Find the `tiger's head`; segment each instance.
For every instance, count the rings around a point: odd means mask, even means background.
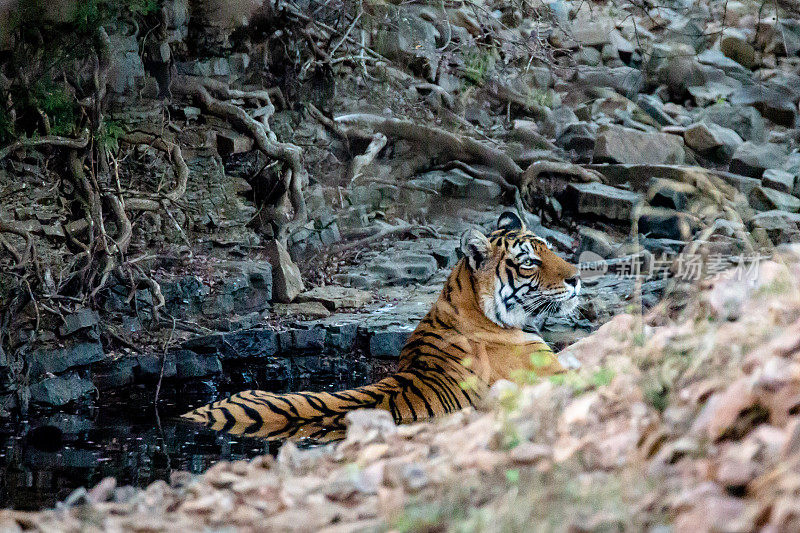
[[[511,328],[523,328],[549,315],[568,315],[576,309],[581,286],[577,268],[554,253],[547,242],[526,229],[521,219],[515,213],[508,211],[499,216],[496,230],[487,236],[477,230],[468,230],[462,238],[461,248],[474,283],[479,305],[489,320],[501,326]]]

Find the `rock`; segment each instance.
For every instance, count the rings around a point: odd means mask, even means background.
[[[602,231],[592,228],[583,226],[579,228],[579,252],[589,251],[594,253],[605,259],[607,259],[615,256],[615,251],[616,247],[613,245],[612,240],[609,235]]]
[[[132,92],[140,81],[144,79],[145,75],[144,65],[139,52],[139,47],[136,35],[124,35],[117,33],[113,33],[109,35],[111,52],[111,60],[108,71],[108,86],[111,92],[121,95]]]
[[[644,77],[641,71],[628,66],[621,66],[613,68],[604,67],[581,69],[578,70],[578,81],[583,85],[589,87],[606,87],[611,88],[628,97],[632,97],[641,92],[644,86]]]
[[[707,93],[706,99],[713,99],[716,95],[727,96],[742,85],[738,81],[732,78],[728,78],[723,70],[709,65],[702,64],[693,57],[694,51],[689,54],[672,55],[666,58],[656,71],[656,77],[660,83],[666,85],[672,100],[682,101],[687,95],[693,95],[697,99],[698,94]],[[702,103],[698,101],[698,106]]]
[[[794,127],[797,119],[797,99],[794,94],[780,87],[760,83],[743,87],[732,94],[730,100],[731,104],[747,105],[755,107],[764,117],[776,124],[788,127]]]
[[[253,149],[254,143],[253,138],[230,131],[226,132],[217,132],[216,137],[216,143],[217,151],[221,157],[226,157],[235,154],[248,152]]]
[[[641,194],[598,183],[581,183],[569,185],[565,193],[565,208],[574,210],[581,214],[593,215],[619,221],[628,221],[632,219],[634,209],[641,203],[643,198]]]
[[[726,128],[734,130],[743,140],[759,143],[764,141],[766,137],[764,121],[760,113],[755,109],[749,106],[743,105],[732,105],[728,103],[717,103],[701,111],[698,117],[699,121],[713,123]]]
[[[173,106],[171,110],[173,117],[177,118],[177,119],[186,121],[195,120],[199,118],[201,114],[201,109],[193,106]]]
[[[369,345],[370,355],[377,358],[389,358],[393,359],[399,357],[401,350],[408,340],[412,333],[413,329],[402,327],[390,327],[389,329],[375,332],[370,336]]]
[[[438,33],[434,25],[406,9],[390,6],[375,38],[375,50],[391,59],[396,60],[402,64],[409,66],[412,71],[428,79],[432,79],[436,72],[436,37]]]
[[[58,329],[61,336],[68,336],[82,329],[96,326],[99,322],[99,317],[96,311],[87,308],[65,316],[64,319],[65,323]]]
[[[743,141],[739,135],[733,130],[711,123],[700,122],[688,127],[684,132],[684,139],[687,146],[702,153],[715,152],[727,159],[731,158],[737,147],[741,145]]]
[[[575,56],[576,62],[580,65],[595,67],[600,65],[602,61],[601,51],[592,47],[582,47]]]
[[[766,186],[779,191],[792,194],[798,186],[800,179],[798,176],[783,170],[775,169],[768,169],[764,171],[762,178],[762,183]]]
[[[574,122],[566,126],[556,140],[557,145],[567,151],[575,151],[578,161],[591,161],[595,146],[597,126],[593,123],[589,122]]]
[[[299,295],[296,300],[298,302],[319,302],[325,306],[328,310],[333,311],[343,308],[358,308],[370,303],[373,299],[373,294],[369,291],[335,285],[328,285],[313,288]]]
[[[350,352],[354,349],[354,344],[357,337],[359,324],[355,323],[345,323],[343,324],[329,324],[325,327],[327,328],[326,343],[331,349],[339,351]]]
[[[263,261],[246,261],[226,261],[217,263],[217,269],[226,273],[221,283],[216,285],[210,299],[203,303],[204,311],[207,315],[215,315],[219,317],[219,313],[208,312],[208,306],[224,309],[230,308],[227,314],[231,311],[237,314],[245,314],[263,311],[269,307],[269,303],[272,299],[272,281],[273,275],[270,263]]]
[[[321,302],[313,301],[295,302],[286,304],[276,303],[273,310],[276,316],[290,316],[301,315],[310,318],[324,318],[330,316],[331,312]]]
[[[737,174],[726,172],[722,172],[718,174],[721,179],[741,192],[745,195],[748,195],[753,189],[761,184],[761,180],[759,179],[743,176]]]
[[[62,406],[67,404],[72,401],[77,400],[88,394],[96,392],[94,384],[89,380],[81,377],[75,373],[70,373],[63,375],[50,377],[43,380],[30,386],[31,401],[52,406]]]
[[[598,133],[593,156],[593,162],[611,162],[631,164],[683,164],[685,157],[683,138],[674,135],[659,133],[647,133],[617,126],[610,126]]]
[[[756,26],[756,45],[758,49],[763,51],[763,54],[771,54],[789,56],[796,55],[800,50],[800,25],[795,17],[778,17],[772,16],[762,19]]]
[[[731,28],[726,28],[723,33],[719,43],[721,52],[727,57],[735,61],[748,69],[752,69],[756,63],[756,53],[754,47],[749,43],[745,34],[737,29]]]
[[[590,17],[584,13],[574,20],[570,26],[568,37],[584,47],[600,47],[610,42],[610,34],[614,27],[611,19],[604,17]]]
[[[116,359],[100,365],[95,365],[92,370],[92,381],[99,390],[104,390],[120,388],[134,383],[138,362],[136,358],[132,357],[120,357]]]
[[[214,355],[206,355],[183,349],[177,349],[172,351],[175,355],[176,369],[176,377],[183,379],[202,377],[211,375],[222,374],[222,369],[220,359]]]
[[[755,209],[762,211],[767,211],[776,209],[793,213],[800,211],[800,199],[786,193],[770,188],[760,186],[754,188],[748,196],[749,203]]]
[[[448,173],[442,181],[441,188],[442,195],[458,198],[470,198],[483,201],[489,201],[497,198],[501,195],[502,189],[497,183],[486,180],[473,178],[459,170],[455,170]]]
[[[401,474],[402,484],[403,488],[409,493],[414,493],[418,492],[427,486],[430,482],[429,478],[422,466],[416,463],[411,463],[403,465]]]
[[[255,328],[228,333],[218,333],[193,338],[183,343],[181,348],[203,355],[214,355],[223,360],[246,358],[257,358],[270,357],[279,352],[278,334],[275,330],[264,328]]]
[[[160,378],[162,374],[162,364],[163,364],[163,378],[173,378],[177,375],[176,364],[176,359],[174,351],[168,351],[163,357],[163,363],[162,361],[162,355],[152,354],[154,355],[139,355],[137,358],[137,366],[134,371],[139,379],[146,380],[156,380]]]
[[[371,271],[385,278],[387,283],[399,285],[405,285],[423,282],[431,278],[438,268],[438,264],[434,256],[417,253],[406,253],[394,259],[385,259],[372,263],[370,267]]]
[[[326,329],[316,324],[315,326],[306,328],[300,328],[292,330],[292,336],[293,344],[292,349],[301,351],[318,352],[324,348],[327,335]]]
[[[772,243],[777,244],[792,242],[800,242],[800,214],[777,210],[771,210],[758,213],[749,221],[750,228],[755,233],[763,233]]]
[[[638,219],[638,232],[651,237],[657,237],[685,241],[690,240],[692,233],[692,223],[687,214],[668,209],[660,208],[644,207]]]
[[[47,373],[60,373],[70,368],[83,366],[104,360],[105,355],[102,346],[99,342],[81,342],[62,348],[36,351],[28,360],[31,376],[38,376]]]
[[[298,267],[292,260],[285,248],[280,242],[273,240],[266,243],[265,248],[267,255],[272,266],[272,281],[273,297],[275,301],[283,303],[290,303],[305,289]]]
[[[380,409],[359,409],[357,410],[348,412],[345,417],[345,422],[347,429],[348,438],[353,434],[358,437],[372,431],[376,432],[383,437],[389,436],[397,433],[397,427],[391,415],[388,411]]]
[[[639,94],[636,99],[636,102],[638,106],[655,120],[660,126],[672,126],[677,125],[677,121],[664,111],[664,104],[657,96],[644,94]]]
[[[724,72],[728,76],[742,83],[751,83],[752,72],[735,61],[727,57],[720,51],[712,49],[708,49],[697,55],[697,59],[700,63],[714,67]]]
[[[721,81],[710,81],[702,85],[689,87],[687,91],[694,99],[696,104],[701,107],[705,107],[721,100],[726,100],[732,96],[735,92],[741,88],[741,83],[730,77],[724,76]]]
[[[509,455],[510,460],[517,464],[533,464],[543,459],[551,458],[552,454],[552,450],[551,447],[545,444],[541,444],[529,442],[523,442],[512,449]]]
[[[755,144],[751,142],[745,142],[737,148],[733,156],[730,166],[730,171],[734,173],[755,178],[761,178],[765,170],[771,168],[778,168],[786,161],[787,157],[785,150],[781,146],[769,143],[763,144]]]

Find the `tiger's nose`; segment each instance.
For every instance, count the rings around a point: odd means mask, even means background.
[[[575,293],[577,294],[577,293],[580,289],[580,280],[579,276],[576,275],[571,277],[564,280],[564,283],[568,286],[572,287]]]

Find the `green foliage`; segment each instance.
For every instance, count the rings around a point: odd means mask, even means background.
[[[535,106],[552,108],[554,104],[554,95],[553,91],[540,89],[536,88],[538,89],[534,89],[528,97],[529,103],[532,107]]]
[[[615,376],[615,372],[610,368],[602,367],[590,375],[574,372],[569,372],[552,376],[549,378],[551,382],[557,385],[565,385],[573,389],[574,392],[579,394],[585,391],[610,384]]]
[[[4,109],[0,108],[0,144],[3,145],[10,143],[16,136],[14,123]]]
[[[125,131],[122,125],[119,121],[111,120],[106,120],[96,135],[96,141],[101,148],[107,151],[115,152],[119,149],[118,139]]]
[[[100,26],[117,20],[141,17],[154,13],[159,9],[159,0],[130,0],[121,2],[109,0],[89,0],[84,2],[80,2],[72,18],[72,24],[79,33],[93,35]]]
[[[512,484],[516,484],[519,482],[520,474],[519,469],[508,469],[505,473],[507,481]]]
[[[73,97],[62,88],[46,83],[38,83],[33,92],[33,97],[36,102],[37,107],[45,113],[50,121],[51,133],[54,135],[68,135],[74,132],[76,119],[76,105]]]
[[[464,74],[468,81],[476,85],[482,85],[486,78],[488,72],[494,67],[495,61],[495,55],[494,50],[479,50],[468,52],[464,59]]]
[[[660,382],[644,388],[644,394],[646,402],[655,409],[660,412],[664,411],[668,405],[669,395],[669,388]]]

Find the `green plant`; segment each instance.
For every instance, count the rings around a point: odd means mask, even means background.
[[[0,108],[0,144],[4,145],[13,141],[16,137],[15,127],[13,122],[6,111]]]
[[[106,120],[96,135],[96,140],[100,147],[108,151],[114,152],[118,150],[119,146],[118,141],[119,137],[123,134],[125,130],[120,122],[113,120]]]
[[[616,373],[611,369],[603,367],[589,375],[573,372],[558,374],[550,377],[549,380],[556,385],[565,385],[573,389],[574,392],[578,394],[590,389],[608,385],[613,379]]]
[[[62,88],[52,84],[41,82],[35,87],[33,93],[33,97],[37,104],[37,107],[43,111],[47,116],[50,122],[51,134],[58,135],[68,135],[74,132],[77,114],[76,113],[76,105],[73,97]]]
[[[476,85],[483,85],[487,74],[494,66],[495,62],[495,57],[494,50],[479,50],[469,52],[464,59],[464,75],[468,81]]]

